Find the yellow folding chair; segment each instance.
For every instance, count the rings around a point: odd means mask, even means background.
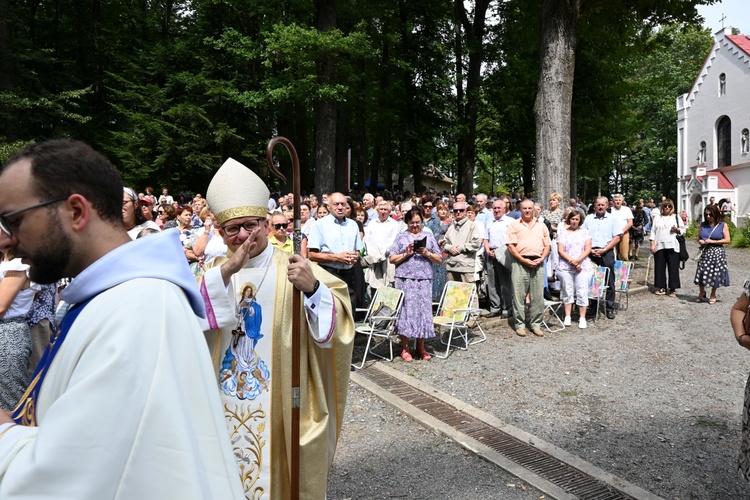
[[[481,309],[471,307],[477,293],[475,284],[452,281],[448,281],[445,285],[436,314],[433,319],[433,324],[440,338],[440,342],[447,347],[443,355],[435,353],[436,358],[447,358],[450,353],[451,346],[465,351],[469,345],[486,341],[486,336],[479,323]],[[469,340],[470,331],[478,330],[480,337]],[[454,335],[463,340],[463,346],[454,344]],[[443,340],[443,333],[448,330],[448,341]]]

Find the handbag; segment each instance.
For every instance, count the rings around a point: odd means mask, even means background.
[[[387,305],[382,301],[377,308],[371,313],[371,318],[369,321],[371,325],[374,329],[382,330],[386,329],[394,318],[395,310]],[[372,319],[372,317],[388,317],[388,319]]]
[[[689,255],[687,251],[685,239],[683,235],[678,233],[675,237],[679,245],[680,263],[680,269],[683,270],[685,266],[685,262],[689,259]],[[675,217],[677,221],[677,225],[679,228],[679,219],[676,213]]]

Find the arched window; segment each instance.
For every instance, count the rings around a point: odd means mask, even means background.
[[[719,77],[719,96],[725,95],[726,93],[726,75],[722,72]]]
[[[741,154],[747,154],[750,150],[750,131],[746,128],[741,131]]]
[[[717,125],[716,137],[717,139],[717,166],[720,167],[731,165],[731,121],[728,116],[723,116],[719,121]]]

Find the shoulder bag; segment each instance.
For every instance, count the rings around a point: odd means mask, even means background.
[[[686,248],[686,243],[685,239],[683,235],[679,233],[675,236],[679,245],[680,263],[680,269],[683,270],[685,266],[685,262],[689,259],[689,255]],[[679,222],[680,222],[679,218],[677,214],[675,214],[676,222],[677,227],[679,227]]]

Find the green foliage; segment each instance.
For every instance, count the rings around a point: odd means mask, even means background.
[[[409,174],[422,165],[433,164],[457,178],[462,168],[457,163],[459,139],[472,129],[458,96],[459,75],[467,75],[469,50],[483,43],[484,55],[478,97],[475,180],[481,191],[516,191],[525,183],[522,158],[531,166],[535,147],[533,107],[539,72],[540,4],[518,0],[491,3],[484,38],[473,41],[465,29],[458,35],[454,2],[357,1],[337,3],[337,27],[324,31],[314,28],[319,2],[304,0],[271,3],[236,0],[185,0],[174,2],[104,1],[97,10],[66,0],[33,3],[12,2],[13,44],[0,44],[0,59],[8,73],[0,75],[0,160],[27,142],[68,135],[86,140],[109,156],[135,188],[149,185],[204,192],[211,175],[228,155],[244,162],[273,184],[265,169],[264,149],[270,137],[280,132],[297,144],[303,169],[303,189],[311,192],[315,161],[315,105],[320,99],[337,102],[341,151],[351,148],[355,180],[369,178],[372,170],[389,184],[391,173]],[[593,186],[602,178],[604,192],[616,189],[645,198],[669,194],[673,188],[675,159],[674,98],[689,87],[710,45],[710,34],[684,24],[653,26],[683,17],[697,3],[648,0],[620,3],[596,0],[588,3],[580,24],[574,107],[579,180]],[[335,60],[335,79],[319,79],[320,63],[326,56]],[[477,4],[465,4],[469,18]]]
[[[726,221],[726,222],[730,229],[730,235],[731,241],[730,246],[734,248],[750,248],[750,225],[746,224],[746,225],[742,227],[738,227],[734,225],[734,223],[730,221]]]
[[[699,225],[696,220],[691,220],[686,230],[685,237],[685,238],[690,239],[692,239],[697,238],[699,230]]]

